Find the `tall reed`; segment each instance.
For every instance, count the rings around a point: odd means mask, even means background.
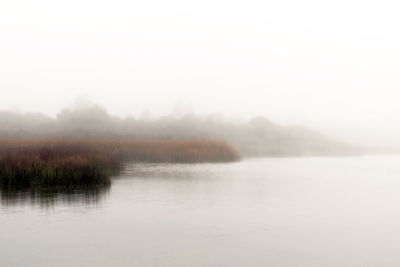
[[[0,187],[5,188],[24,188],[33,186],[46,187],[55,187],[59,186],[70,187],[79,185],[106,184],[110,182],[109,176],[119,170],[121,163],[128,161],[137,162],[160,162],[183,163],[216,162],[224,162],[235,161],[239,159],[239,154],[234,148],[224,142],[214,141],[132,141],[110,140],[66,140],[44,139],[29,140],[13,139],[0,139]]]

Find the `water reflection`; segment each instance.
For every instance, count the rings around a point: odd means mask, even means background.
[[[141,163],[137,164],[126,164],[121,172],[119,176],[113,177],[113,179],[124,179],[127,177],[133,177],[136,179],[143,179],[150,180],[154,179],[158,180],[159,179],[176,181],[186,181],[192,179],[198,180],[198,178],[209,178],[214,177],[218,174],[213,171],[216,167],[222,167],[231,164],[221,163],[213,163],[191,164],[172,164],[166,163],[162,164],[146,163]]]
[[[54,189],[38,189],[40,188],[24,190],[10,190],[0,189],[0,200],[2,206],[13,206],[34,205],[38,205],[42,207],[50,207],[62,204],[75,204],[88,205],[95,204],[103,200],[108,195],[110,187],[110,184],[106,185],[99,185],[87,187],[81,187],[69,189],[58,188]]]
[[[112,188],[108,187],[55,191],[0,192],[0,266],[114,266],[387,266],[399,266],[400,259],[397,246],[400,241],[400,214],[398,206],[400,199],[400,157],[362,157],[358,158],[300,158],[253,159],[231,164],[128,164],[118,177],[112,177]]]

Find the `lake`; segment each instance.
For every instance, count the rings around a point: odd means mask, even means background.
[[[348,266],[400,266],[400,255],[397,248],[400,243],[400,156],[367,156],[363,157],[325,158],[279,158],[247,159],[237,163],[219,164],[128,164],[119,177],[113,177],[111,186],[87,190],[35,192],[1,192],[0,207],[0,266]]]

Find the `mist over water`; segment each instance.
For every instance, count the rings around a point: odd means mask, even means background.
[[[102,266],[116,265],[165,266],[241,266],[245,265],[260,266],[397,266],[399,259],[396,246],[400,238],[397,228],[400,218],[398,210],[400,184],[397,178],[400,171],[400,157],[379,156],[374,157],[316,158],[256,159],[227,164],[129,164],[120,176],[113,178],[112,185],[108,192],[97,195],[75,192],[75,197],[66,201],[54,201],[51,205],[27,201],[6,201],[4,196],[0,204],[1,234],[0,250],[4,256],[0,258],[0,266],[54,266],[61,262],[65,265]],[[60,192],[57,197],[62,200],[66,196]],[[54,250],[58,253],[47,253]]]
[[[346,0],[328,1],[306,0],[263,1],[259,0],[237,1],[219,0],[187,1],[72,0],[63,2],[47,0],[0,1],[0,266],[343,266],[399,266],[400,181],[400,90],[400,33],[400,3],[391,0],[377,1]]]

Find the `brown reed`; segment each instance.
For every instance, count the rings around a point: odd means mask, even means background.
[[[181,163],[219,162],[227,162],[239,160],[239,155],[237,151],[225,142],[215,141],[202,141],[198,140],[192,141],[137,141],[115,140],[72,140],[50,139],[0,139],[0,187],[5,188],[22,188],[34,186],[47,187],[86,185],[108,183],[110,175],[120,169],[121,163],[129,161],[134,162],[158,162]]]

